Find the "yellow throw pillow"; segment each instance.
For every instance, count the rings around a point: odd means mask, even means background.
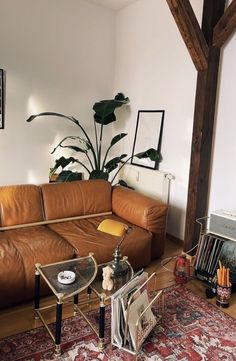
[[[128,227],[127,225],[121,222],[109,219],[104,219],[99,225],[97,229],[97,230],[116,236],[123,236],[123,235],[125,231]]]

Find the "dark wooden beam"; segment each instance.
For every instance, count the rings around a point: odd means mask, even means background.
[[[197,243],[199,236],[199,228],[196,223],[196,219],[207,215],[207,210],[209,190],[209,183],[211,156],[213,137],[214,122],[217,87],[218,74],[220,55],[220,49],[212,46],[214,28],[224,12],[225,0],[204,0],[203,16],[202,23],[202,31],[209,47],[208,65],[207,70],[198,72],[194,117],[191,157],[187,206],[186,216],[184,248],[187,250]]]
[[[200,28],[198,21],[190,4],[189,0],[166,0],[174,18],[192,59],[193,62],[197,70],[200,71],[207,69],[208,63],[208,46]]]
[[[226,8],[224,15],[222,16],[216,25],[214,29],[213,38],[213,46],[217,47],[221,47],[230,36],[236,29],[236,0],[233,0],[230,5]]]

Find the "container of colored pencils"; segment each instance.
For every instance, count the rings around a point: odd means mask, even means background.
[[[216,302],[217,306],[225,308],[229,307],[229,303],[231,294],[231,284],[229,278],[229,272],[230,272],[229,268],[226,268],[219,260],[219,267],[217,270],[217,278],[216,297]]]

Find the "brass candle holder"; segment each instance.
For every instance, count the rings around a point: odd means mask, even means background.
[[[115,249],[114,254],[113,252],[114,259],[111,263],[111,267],[113,271],[113,277],[117,277],[126,275],[128,271],[128,264],[123,259],[120,248],[126,236],[132,229],[131,227],[128,227],[124,229],[124,232],[121,238],[121,239]]]

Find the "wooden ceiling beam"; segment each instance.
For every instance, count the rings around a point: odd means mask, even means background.
[[[227,40],[230,36],[236,29],[236,0],[233,0],[229,6],[226,9],[224,13],[214,28],[213,37],[213,46],[217,47],[221,47]]]
[[[208,46],[206,41],[190,3],[189,0],[166,0],[180,32],[189,52],[193,62],[195,66],[198,71],[206,70],[208,65]]]
[[[208,201],[210,181],[210,169],[212,154],[212,147],[214,139],[215,113],[216,106],[217,86],[219,67],[221,49],[212,46],[214,28],[223,14],[224,14],[225,0],[204,0],[202,24],[202,31],[209,47],[208,67],[206,71],[202,71],[198,72],[194,117],[192,141],[190,170],[189,175],[189,180],[188,195],[186,217],[184,246],[185,250],[189,250],[198,242],[200,230],[198,225],[196,219],[207,215],[208,207]]]

